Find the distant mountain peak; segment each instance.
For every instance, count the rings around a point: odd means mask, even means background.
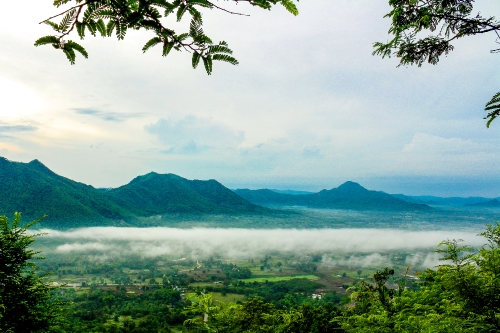
[[[358,183],[351,181],[347,181],[341,185],[338,188],[337,186],[337,190],[347,191],[351,192],[356,191],[367,191],[367,189],[362,186]]]
[[[37,159],[35,159],[26,164],[32,169],[43,173],[52,175],[55,173],[52,171],[41,162]]]

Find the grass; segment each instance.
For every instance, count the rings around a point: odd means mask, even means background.
[[[229,293],[224,296],[219,292],[212,292],[212,297],[213,301],[218,303],[219,302],[226,303],[239,301],[243,301],[247,298],[244,295],[236,294]]]
[[[301,278],[305,278],[311,280],[315,280],[319,279],[319,277],[314,275],[290,275],[286,276],[272,276],[253,278],[246,279],[242,279],[239,281],[250,282],[258,282],[260,283],[268,281],[268,282],[287,281],[292,279]]]

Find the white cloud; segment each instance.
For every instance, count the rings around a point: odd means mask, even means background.
[[[127,228],[101,227],[78,229],[68,231],[40,230],[49,234],[43,237],[67,242],[56,249],[60,251],[89,252],[101,251],[107,254],[135,254],[150,257],[173,254],[208,256],[216,254],[233,258],[241,258],[274,251],[298,254],[340,252],[374,253],[398,250],[419,250],[435,248],[440,241],[450,238],[464,239],[472,246],[483,245],[483,239],[470,232],[458,231],[409,231],[389,229],[310,229],[306,230],[286,229],[263,230],[257,229],[221,229],[199,228],[188,229],[166,228]],[[369,256],[352,256],[345,262],[338,262],[343,265],[348,261],[354,265],[365,266],[384,263],[386,259],[376,254]]]
[[[430,154],[434,153],[445,154],[461,154],[475,152],[484,149],[481,145],[475,143],[471,140],[466,140],[459,138],[445,138],[424,133],[415,133],[411,142],[403,147],[402,152],[409,153],[421,153]]]
[[[244,132],[234,130],[228,126],[210,119],[199,118],[193,115],[189,115],[177,121],[170,119],[160,119],[155,123],[146,126],[146,131],[157,136],[158,140],[163,144],[170,147],[166,152],[170,153],[189,154],[194,154],[203,152],[212,148],[229,148],[236,149],[239,144],[244,140]]]

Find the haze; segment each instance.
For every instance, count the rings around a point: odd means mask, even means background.
[[[63,254],[76,253],[86,253],[106,257],[129,255],[146,257],[171,256],[197,258],[206,258],[214,255],[230,259],[247,258],[268,253],[278,252],[298,255],[340,253],[349,254],[346,259],[333,259],[325,256],[322,261],[328,265],[345,265],[347,261],[360,266],[375,263],[382,266],[386,259],[379,254],[391,251],[411,251],[428,253],[442,241],[448,239],[463,239],[467,244],[478,247],[484,245],[484,239],[472,232],[462,231],[408,231],[392,229],[309,229],[305,230],[287,229],[274,229],[270,230],[201,228],[184,229],[174,228],[127,228],[100,227],[79,229],[68,231],[40,230],[49,233],[40,239],[51,244],[52,251]],[[356,254],[371,254],[371,256],[358,258]],[[426,261],[427,254],[416,261]],[[432,255],[432,263],[437,262],[437,257]]]

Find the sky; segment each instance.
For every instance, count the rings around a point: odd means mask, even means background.
[[[332,0],[299,1],[299,16],[295,17],[279,5],[270,11],[220,1],[221,6],[249,14],[247,18],[214,10],[204,13],[204,31],[213,39],[228,42],[240,64],[215,63],[213,75],[208,76],[202,68],[193,71],[189,53],[174,52],[164,59],[155,47],[143,55],[141,48],[151,36],[148,32],[131,31],[120,43],[114,38],[88,37],[81,42],[89,53],[89,60],[77,56],[76,65],[71,66],[64,56],[49,46],[33,47],[35,39],[51,33],[49,27],[37,23],[57,13],[51,1],[27,0],[21,17],[18,5],[12,2],[3,3],[0,19],[0,155],[14,161],[28,162],[36,158],[58,174],[97,187],[117,187],[127,183],[136,176],[150,172],[173,173],[189,179],[216,179],[230,188],[271,188],[315,191],[335,187],[351,179],[370,189],[414,195],[466,196],[479,195],[493,197],[500,196],[500,119],[486,130],[484,105],[500,87],[500,55],[488,52],[497,47],[493,33],[457,40],[453,51],[436,66],[398,67],[398,60],[371,56],[373,42],[387,40],[390,21],[382,17],[390,10],[386,0]],[[497,0],[477,1],[476,9],[486,15],[498,15]]]

